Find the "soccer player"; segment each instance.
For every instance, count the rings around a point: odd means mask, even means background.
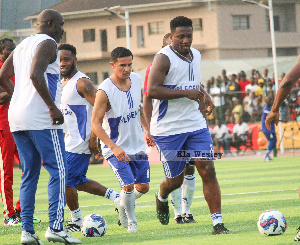
[[[170,193],[171,203],[174,210],[175,220],[175,224],[194,223],[198,222],[194,218],[192,213],[190,211],[195,190],[195,170],[194,166],[189,165],[189,162],[186,163],[184,179],[182,186]],[[148,78],[151,68],[152,62],[147,68],[145,77],[143,95],[144,93],[143,100],[143,106],[145,118],[148,125],[150,126],[151,117],[153,108],[152,103],[152,99],[147,96],[147,88]],[[162,48],[163,48],[171,43],[170,34],[171,33],[167,33],[163,38],[163,43]],[[146,139],[147,143],[149,140],[147,137]]]
[[[62,78],[62,88],[61,109],[64,116],[64,120],[67,128],[65,135],[66,156],[68,167],[68,177],[66,191],[66,201],[71,213],[72,220],[67,223],[66,230],[70,232],[76,231],[80,231],[82,220],[82,216],[78,201],[78,197],[77,190],[101,196],[114,201],[121,195],[93,180],[85,178],[91,156],[99,153],[98,144],[96,135],[91,130],[91,120],[93,107],[97,90],[90,78],[83,73],[77,70],[76,48],[69,44],[63,44],[58,47],[60,58],[60,69]]]
[[[266,100],[266,104],[263,109],[262,119],[261,130],[265,135],[268,140],[268,145],[265,157],[264,158],[265,162],[266,161],[274,160],[270,157],[270,154],[276,146],[277,141],[277,137],[276,137],[274,121],[271,124],[271,128],[269,131],[266,127],[265,120],[268,114],[270,113],[273,102],[273,98],[269,96],[267,96],[265,102]]]
[[[12,97],[8,114],[10,127],[17,147],[22,165],[23,175],[20,191],[22,227],[21,244],[42,244],[34,230],[33,223],[33,216],[35,204],[35,197],[41,166],[41,160],[43,160],[43,165],[50,175],[48,186],[49,204],[49,225],[45,235],[46,239],[49,241],[73,244],[81,244],[80,240],[71,236],[63,229],[64,213],[64,207],[66,203],[65,183],[67,174],[64,142],[62,126],[64,119],[59,107],[61,94],[61,86],[59,82],[59,56],[57,50],[57,44],[62,37],[64,20],[60,13],[54,10],[47,9],[41,12],[37,17],[36,34],[29,37],[22,41],[8,58],[0,71],[0,84],[8,93],[12,93],[12,84],[9,80],[15,73],[15,88]]]
[[[205,154],[206,158],[199,158],[199,155],[190,155],[190,158],[195,165],[203,181],[203,191],[210,210],[213,223],[213,234],[227,234],[231,232],[225,228],[222,222],[220,188],[216,176],[212,154],[213,150],[213,143],[205,120],[199,108],[199,103],[207,103],[206,109],[210,112],[210,108],[214,108],[210,98],[200,86],[200,66],[201,56],[199,52],[191,47],[193,36],[192,20],[183,16],[179,16],[170,21],[172,43],[158,52],[154,59],[148,82],[148,97],[155,99],[153,107],[154,108],[151,120],[151,134],[163,157],[163,165],[165,173],[165,177],[161,182],[160,189],[156,194],[156,203],[157,217],[163,225],[169,224],[169,216],[168,195],[183,184],[184,172],[186,160],[178,157],[178,152],[187,151],[191,154],[194,152],[201,152]]]
[[[132,62],[133,56],[130,50],[123,47],[117,47],[111,53],[111,60],[110,65],[113,70],[113,74],[101,83],[97,92],[92,117],[92,130],[101,141],[103,156],[108,162],[117,177],[121,187],[121,206],[124,206],[128,220],[127,224],[123,223],[123,227],[128,227],[128,232],[138,231],[137,221],[135,215],[135,200],[148,192],[150,179],[150,168],[146,153],[146,148],[143,140],[142,125],[148,138],[152,139],[140,107],[141,95],[141,79],[139,75],[132,72]]]
[[[270,112],[267,116],[265,121],[266,129],[271,131],[272,123],[273,120],[277,126],[278,125],[279,119],[279,109],[281,105],[291,91],[294,85],[299,80],[300,76],[300,56],[298,56],[296,63],[292,68],[287,75],[285,75],[283,79],[280,83],[279,89],[278,90],[272,107]],[[297,235],[295,236],[294,241],[300,241],[300,227],[299,225]],[[300,188],[299,190],[299,196],[300,194]]]

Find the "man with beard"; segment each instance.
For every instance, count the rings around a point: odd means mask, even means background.
[[[59,12],[50,9],[46,9],[37,16],[36,35],[32,35],[21,42],[7,59],[0,71],[0,84],[8,93],[12,94],[13,88],[12,84],[9,80],[15,73],[15,86],[9,108],[8,117],[10,126],[19,154],[22,165],[23,176],[21,184],[20,192],[22,227],[21,244],[42,244],[34,230],[33,223],[33,217],[35,205],[35,196],[41,168],[41,160],[43,160],[43,166],[50,174],[48,186],[49,218],[49,225],[44,237],[49,241],[73,244],[81,244],[80,240],[71,236],[63,229],[64,213],[64,207],[66,203],[65,183],[67,174],[64,142],[62,126],[64,119],[62,114],[58,106],[60,105],[61,87],[58,80],[59,76],[59,58],[57,50],[57,44],[61,39],[63,32],[64,19]]]
[[[201,76],[200,72],[201,54],[195,49],[191,48],[193,36],[193,31],[192,20],[183,16],[179,16],[170,21],[171,36],[172,42],[170,46],[165,47],[158,52],[154,59],[148,82],[148,96],[155,100],[153,106],[154,109],[151,120],[151,134],[158,148],[161,152],[165,174],[165,178],[160,182],[160,189],[156,194],[156,209],[157,217],[163,226],[169,224],[169,216],[168,195],[173,191],[181,186],[183,182],[186,159],[179,156],[183,152],[190,154],[190,163],[195,165],[203,181],[203,192],[211,213],[211,217],[213,224],[213,234],[227,234],[232,232],[227,230],[222,222],[221,205],[221,196],[220,189],[216,175],[213,159],[213,143],[205,120],[199,108],[199,104],[204,105],[206,111],[211,112],[213,105],[209,95],[202,89],[200,80]],[[195,155],[194,151],[205,153],[204,158]]]
[[[85,178],[91,156],[99,153],[98,144],[96,135],[91,130],[91,120],[93,107],[97,90],[90,78],[83,73],[77,70],[76,48],[69,44],[61,44],[59,48],[61,77],[63,77],[62,82],[62,89],[61,109],[64,116],[65,124],[67,128],[65,135],[66,154],[68,169],[68,177],[66,191],[66,201],[71,213],[72,220],[68,222],[66,228],[69,232],[80,231],[82,220],[81,210],[79,206],[77,190],[86,192],[92,194],[102,196],[118,204],[120,200],[120,194],[108,188],[93,180]]]

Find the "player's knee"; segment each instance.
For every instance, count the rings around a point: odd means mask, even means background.
[[[188,164],[187,163],[185,170],[185,175],[193,175],[195,172],[194,166],[192,166]]]
[[[149,191],[150,187],[149,183],[145,184],[140,184],[137,186],[136,184],[136,189],[140,192],[144,194],[145,194]]]
[[[123,186],[122,189],[123,191],[128,192],[132,192],[134,189],[134,184],[129,184],[131,185]]]
[[[200,168],[198,166],[199,174],[201,175],[202,179],[205,178],[210,178],[208,179],[215,178],[216,178],[216,174],[215,169],[213,162],[214,161],[210,161],[206,162],[207,163],[201,165]]]

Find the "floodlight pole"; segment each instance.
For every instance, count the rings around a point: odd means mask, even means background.
[[[274,69],[275,89],[276,94],[278,91],[279,86],[278,79],[277,60],[276,48],[275,37],[274,19],[273,12],[273,7],[272,0],[268,0],[268,6],[261,3],[257,2],[253,0],[244,0],[242,1],[247,3],[254,4],[255,4],[261,7],[265,8],[269,10],[270,27],[271,39],[272,47],[273,65]],[[281,140],[280,141],[280,149],[282,154],[284,153],[284,149],[283,136],[282,123],[283,122],[279,121],[279,135]]]
[[[120,18],[124,20],[125,20],[126,32],[126,37],[127,47],[130,51],[130,33],[129,16],[129,11],[126,9],[120,6],[116,6],[114,7],[108,8],[104,8],[104,10],[109,12],[114,15],[115,15]],[[121,14],[121,12],[124,12],[124,15]]]

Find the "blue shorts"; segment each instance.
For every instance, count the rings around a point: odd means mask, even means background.
[[[265,135],[268,141],[276,141],[277,143],[277,138],[275,133],[262,132],[265,134]]]
[[[67,187],[74,187],[80,184],[81,184],[85,183],[88,179],[87,180],[86,175],[88,168],[90,159],[92,155],[93,154],[78,154],[74,153],[66,152],[66,156],[68,168],[68,172]]]
[[[188,163],[193,166],[194,162],[189,160],[197,158],[205,160],[213,160],[214,156],[213,143],[208,128],[203,129],[192,132],[168,136],[152,136],[160,153],[163,164],[164,171],[167,178],[173,178],[181,174],[184,170],[187,161],[191,161]]]
[[[140,183],[144,184],[150,182],[150,168],[147,155],[129,156],[131,160],[129,163],[127,163],[119,162],[116,157],[112,154],[107,160],[110,166],[114,172],[119,182],[121,187],[127,186],[134,183],[135,184]]]

